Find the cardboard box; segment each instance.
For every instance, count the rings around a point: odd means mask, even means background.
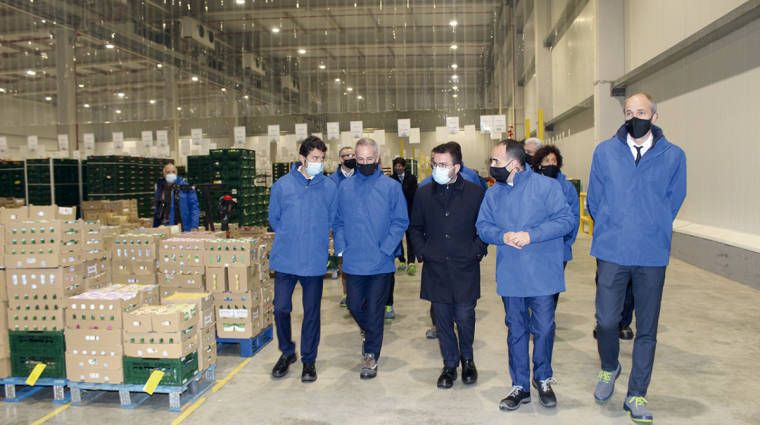
[[[189,354],[198,350],[199,344],[199,337],[197,329],[192,329],[186,332],[163,332],[141,333],[124,333],[124,354],[130,357],[153,358],[181,358]]]
[[[30,220],[76,220],[76,207],[60,207],[55,205],[45,206],[40,206],[30,205],[28,211],[28,216]]]
[[[123,313],[134,310],[146,303],[156,303],[158,296],[158,288],[154,285],[112,285],[107,287],[90,291],[68,298],[66,304],[66,327],[74,329],[87,328],[110,329],[121,329],[123,325]]]
[[[123,343],[121,330],[117,329],[69,329],[65,329],[66,352],[72,354],[76,355],[119,356],[123,355]]]
[[[199,314],[199,326],[205,328],[215,323],[214,296],[209,293],[189,293],[177,292],[162,298],[162,304],[192,303],[195,304]]]
[[[211,365],[216,363],[217,359],[216,328],[215,326],[214,326],[201,329],[200,334],[200,344],[198,348],[198,352],[199,370],[206,370]]]
[[[64,313],[57,303],[39,303],[35,302],[25,303],[22,302],[9,307],[8,312],[8,329],[20,331],[59,331],[64,329]]]
[[[83,286],[86,291],[94,289],[102,288],[111,284],[111,278],[104,273],[94,276],[85,278],[83,282]]]
[[[246,338],[254,336],[260,332],[259,305],[259,297],[258,292],[242,293],[231,293],[227,293],[215,295],[215,301],[217,333],[219,337],[228,338]]]
[[[8,269],[4,271],[8,296],[14,300],[31,299],[36,293],[51,295],[53,300],[63,302],[64,298],[84,292],[83,277],[83,265],[41,269]]]
[[[159,332],[173,332],[182,331],[191,327],[198,327],[199,321],[199,312],[195,304],[181,304],[172,304],[160,306],[152,312],[152,326],[154,331]]]
[[[6,284],[6,271],[1,269],[0,270],[0,302],[8,301],[8,296]],[[0,328],[0,331],[2,331],[2,328]]]
[[[16,208],[0,208],[0,223],[3,224],[11,223],[15,222],[24,221],[29,219],[29,211],[27,206],[23,206]]]
[[[206,291],[211,292],[226,292],[227,288],[226,273],[226,268],[220,267],[206,267]]]
[[[258,308],[250,312],[251,320],[237,319],[231,319],[227,318],[221,319],[218,318],[216,324],[218,338],[231,338],[235,339],[248,338],[254,337],[261,332]]]
[[[152,326],[153,319],[152,314],[155,308],[159,306],[144,306],[123,314],[123,326],[124,332],[146,333],[153,331],[153,324]]]
[[[205,243],[205,265],[208,267],[249,266],[253,265],[253,246],[251,240],[243,239],[219,239],[215,240],[207,240]]]
[[[124,379],[123,372],[122,355],[108,356],[103,356],[77,355],[66,353],[66,365],[67,377],[70,381],[118,384],[123,383]]]
[[[0,302],[0,358],[10,357],[10,350],[8,328],[8,304],[5,302]]]
[[[4,377],[3,378],[12,376],[11,375],[11,365],[9,356],[4,358],[0,358],[0,377]]]
[[[196,292],[204,290],[205,272],[204,267],[187,266],[179,267],[170,265],[165,267],[163,263],[158,271],[158,283],[162,286],[174,287],[179,288],[196,289]]]
[[[260,288],[260,299],[262,305],[270,305],[273,303],[274,295],[274,284],[265,285]]]
[[[124,234],[114,238],[111,250],[112,259],[117,260],[121,259],[134,260],[140,259],[145,260],[155,260],[157,244],[160,236],[153,234]]]
[[[156,274],[145,274],[141,275],[128,273],[121,273],[114,271],[112,273],[112,283],[127,284],[152,285],[156,285],[157,283]]]
[[[259,282],[256,273],[256,267],[252,266],[230,266],[227,270],[228,292],[247,292],[259,288]]]

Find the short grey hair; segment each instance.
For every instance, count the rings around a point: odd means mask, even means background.
[[[627,100],[634,96],[640,95],[645,97],[649,103],[649,106],[652,113],[653,114],[657,112],[657,104],[652,96],[646,93],[641,92],[632,95],[627,98],[626,97],[626,102],[623,103],[623,109],[625,113],[625,106],[627,102]]]
[[[539,149],[544,146],[543,145],[542,141],[539,139],[534,137],[530,137],[532,138],[528,138],[525,142],[526,147],[527,146],[531,144],[535,144],[536,145],[536,149]]]
[[[375,155],[379,158],[379,149],[377,143],[374,139],[366,137],[365,137],[358,139],[355,146],[357,150],[359,146],[370,146],[374,148]]]
[[[343,155],[344,151],[346,151],[348,149],[354,149],[353,147],[349,146],[343,146],[339,151],[339,157]]]

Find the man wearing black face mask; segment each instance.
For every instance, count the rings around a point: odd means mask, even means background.
[[[686,158],[684,152],[665,138],[662,129],[651,124],[657,120],[656,105],[650,96],[640,93],[627,98],[624,109],[626,122],[619,129],[614,137],[599,144],[594,151],[587,193],[588,210],[595,222],[590,255],[597,257],[596,298],[597,341],[601,364],[594,396],[598,402],[606,402],[612,397],[616,378],[620,375],[618,328],[627,287],[630,281],[635,302],[636,334],[627,394],[623,407],[635,422],[652,422],[652,415],[647,406],[646,394],[651,378],[655,352],[658,321],[666,269],[669,259],[673,222],[686,195]]]
[[[356,157],[354,148],[347,146],[343,146],[339,152],[340,164],[334,173],[327,177],[332,179],[337,187],[344,181],[354,175],[356,170]],[[346,309],[346,275],[342,270],[342,258],[339,262],[341,269],[341,278],[343,290],[343,294],[339,306]]]

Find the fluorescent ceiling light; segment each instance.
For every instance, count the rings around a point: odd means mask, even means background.
[[[52,99],[52,97],[50,96],[46,96],[45,99],[47,101],[51,101]]]
[[[458,75],[454,74],[451,78],[454,80],[457,80],[458,79]]]
[[[326,69],[326,65],[322,64],[320,64],[319,67],[319,69],[323,70]]]
[[[149,102],[151,104],[156,104],[156,100],[154,99],[150,99]]]
[[[302,55],[306,54],[306,50],[302,48],[300,48],[299,50],[298,48],[298,53]]]
[[[449,23],[450,26],[455,27],[459,24],[458,23],[455,19],[453,21],[452,19]]]
[[[353,88],[351,87],[347,87],[347,89],[345,89],[349,92],[352,92],[353,90]]]
[[[90,104],[86,103],[82,105],[84,106],[82,107],[86,108],[90,108]]]
[[[116,97],[123,98],[125,97],[125,93],[121,92],[120,92],[116,94],[118,96]]]
[[[26,74],[30,76],[35,76],[36,74],[37,73],[33,70],[30,69],[26,71]]]
[[[121,114],[122,112],[122,111],[118,109],[116,110],[115,111],[116,114]]]
[[[278,27],[272,27],[271,31],[276,34],[280,32],[280,28]]]
[[[451,66],[452,69],[456,70],[458,67],[459,66],[455,63],[454,62]]]
[[[192,76],[191,79],[192,81],[197,82],[199,80],[197,76]]]
[[[457,44],[452,44],[450,47],[450,49],[455,50],[458,48]]]
[[[109,43],[105,44],[105,46],[107,49],[112,49],[116,46],[112,45],[114,44]]]

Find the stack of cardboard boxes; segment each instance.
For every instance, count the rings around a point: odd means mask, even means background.
[[[162,236],[157,234],[133,234],[129,233],[120,235],[114,240],[111,250],[112,264],[112,279],[113,283],[153,285],[157,283],[156,278],[157,269],[156,263],[158,243]]]
[[[82,208],[83,218],[87,221],[99,221],[104,224],[109,225],[127,225],[131,223],[136,223],[139,221],[137,203],[137,199],[130,199],[126,200],[118,200],[108,201],[104,200],[86,201],[82,201]]]
[[[196,293],[190,293],[178,292],[162,299],[162,304],[166,305],[182,303],[194,303],[199,314],[199,336],[198,357],[198,364],[199,370],[206,370],[211,365],[216,363],[217,357],[216,334],[216,323],[214,307],[213,294],[200,292]]]
[[[10,377],[11,373],[10,360],[10,351],[8,335],[8,299],[5,278],[5,270],[0,268],[0,378]]]
[[[162,299],[176,292],[200,292],[204,290],[204,239],[186,238],[171,238],[163,240],[159,243],[158,260],[158,280],[160,287]]]
[[[72,381],[116,384],[124,382],[123,358],[124,350],[122,330],[125,315],[145,305],[158,305],[158,290],[156,285],[122,285],[118,284],[85,292],[67,299],[66,322],[66,364],[67,378]]]
[[[84,222],[82,232],[82,239],[84,262],[84,286],[85,290],[96,289],[109,285],[112,280],[111,273],[110,246],[107,250],[105,241],[104,228],[99,222]]]
[[[260,244],[257,239],[219,239],[205,241],[206,290],[214,294],[217,325],[217,335],[221,338],[232,338],[237,339],[254,337],[269,324],[264,319],[270,309],[273,289],[269,281],[268,259],[265,252],[266,244]],[[262,303],[263,295],[270,301]]]

